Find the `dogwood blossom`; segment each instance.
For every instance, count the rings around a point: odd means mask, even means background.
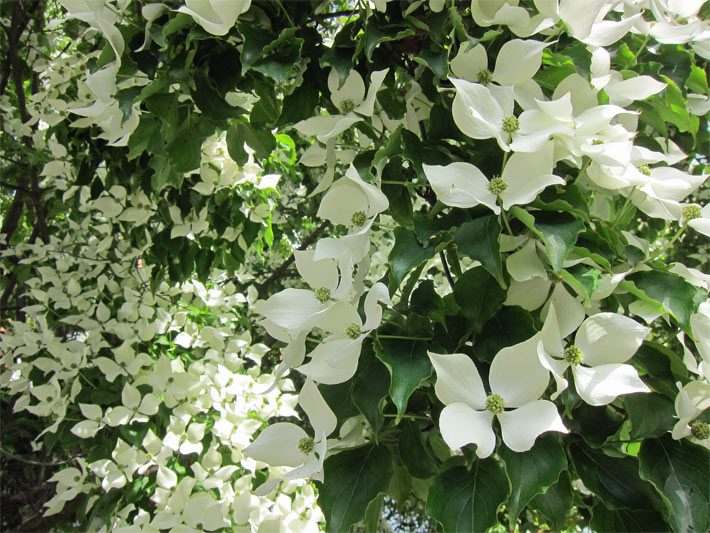
[[[439,423],[443,439],[453,450],[472,443],[477,445],[476,454],[482,458],[490,456],[494,451],[496,439],[492,426],[494,417],[500,421],[503,441],[513,451],[522,452],[530,449],[539,435],[547,431],[567,432],[554,404],[549,401],[539,399],[547,387],[549,376],[545,368],[540,365],[537,355],[537,335],[525,341],[499,351],[492,361],[489,376],[491,394],[486,393],[479,372],[471,359],[465,354],[429,354],[437,376],[435,387],[436,396],[445,404]]]
[[[566,369],[570,368],[575,380],[576,391],[585,402],[591,405],[605,405],[615,400],[620,395],[641,392],[650,392],[648,386],[644,384],[632,366],[624,363],[633,356],[650,330],[632,319],[616,313],[598,313],[584,320],[575,334],[574,342],[564,347],[563,336],[561,335],[555,307],[551,306],[540,334],[539,355],[541,364],[551,372],[557,384],[557,390],[553,395],[554,400],[567,386],[567,382],[563,375]]]

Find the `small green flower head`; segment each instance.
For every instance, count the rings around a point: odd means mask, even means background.
[[[340,107],[341,112],[345,114],[352,112],[354,110],[355,106],[354,102],[352,100],[346,99],[341,102]]]
[[[305,455],[309,455],[313,452],[314,448],[314,439],[311,437],[304,437],[298,441],[297,446],[299,451]]]
[[[351,219],[352,224],[356,227],[360,227],[364,226],[367,220],[367,214],[363,211],[357,211],[352,214]]]
[[[514,116],[511,115],[504,118],[502,124],[502,130],[507,133],[511,135],[517,131],[520,127],[518,119]]]
[[[569,345],[564,351],[564,359],[573,366],[577,366],[582,363],[584,358],[583,353],[581,349],[575,345]]]
[[[347,337],[354,340],[358,338],[361,334],[361,326],[356,323],[350,323],[345,329],[345,333]]]
[[[601,139],[595,139],[592,141],[592,145],[600,145],[604,144],[604,141]]]
[[[504,181],[502,177],[495,177],[489,182],[488,187],[489,191],[496,196],[500,196],[504,192],[507,190],[508,186],[506,182]]]
[[[483,69],[478,73],[477,78],[478,83],[485,85],[491,83],[492,79],[492,73],[487,69]]]
[[[700,218],[702,215],[700,207],[693,205],[686,205],[682,210],[682,215],[685,220],[688,221],[695,219]]]
[[[704,440],[710,438],[710,424],[700,421],[696,420],[690,424],[690,427],[692,436],[699,440]]]
[[[330,300],[331,296],[331,292],[329,288],[325,287],[320,287],[315,290],[315,296],[317,300],[321,303],[325,303]]]
[[[490,412],[495,415],[501,414],[503,412],[505,405],[504,399],[499,395],[494,393],[489,395],[488,395],[485,401],[485,408]]]
[[[647,165],[642,165],[644,166],[639,167],[639,171],[643,174],[647,176],[651,176],[651,168]]]

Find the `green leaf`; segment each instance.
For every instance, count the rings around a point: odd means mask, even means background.
[[[400,40],[411,36],[415,35],[415,31],[411,28],[391,25],[378,28],[375,17],[371,17],[365,29],[366,34],[364,48],[367,59],[371,61],[375,49],[382,43]]]
[[[653,511],[620,509],[618,510],[609,510],[602,503],[596,502],[592,509],[592,518],[590,522],[590,527],[593,531],[629,533],[633,532],[644,533],[654,531],[668,531],[668,526],[660,513]]]
[[[579,233],[584,226],[583,222],[569,215],[541,213],[536,217],[521,208],[514,206],[510,213],[524,224],[543,241],[551,265],[557,274],[561,271],[565,260],[575,244]]]
[[[426,342],[400,339],[385,339],[379,338],[379,347],[375,345],[377,357],[383,362],[388,369],[391,376],[389,394],[397,409],[397,424],[403,415],[406,411],[408,400],[411,395],[431,373],[432,366],[427,353],[427,347]]]
[[[540,494],[534,497],[532,504],[538,510],[545,516],[552,526],[553,531],[560,531],[564,529],[569,511],[572,506],[572,488],[569,473],[564,470],[559,478],[558,482],[548,488],[544,494]]]
[[[244,139],[240,137],[239,129],[239,125],[236,123],[231,125],[227,131],[226,140],[227,149],[230,156],[238,165],[243,166],[248,160],[248,155],[244,147]]]
[[[501,307],[506,297],[506,291],[502,289],[496,280],[483,269],[477,267],[468,270],[459,277],[454,286],[454,297],[456,302],[460,307],[464,316],[471,322],[471,328],[475,331],[480,331],[485,322],[489,320]]]
[[[673,399],[677,394],[677,389],[673,384],[677,381],[688,381],[688,371],[680,356],[673,351],[658,343],[651,341],[645,341],[633,357],[634,363],[641,366],[646,372],[644,379],[653,389]]]
[[[525,341],[537,333],[532,316],[528,311],[518,306],[504,306],[491,319],[486,322],[474,345],[476,357],[479,361],[491,362],[497,353],[504,348]]]
[[[318,387],[324,399],[336,416],[339,425],[348,418],[359,414],[354,404],[352,391],[355,383],[351,380],[349,381],[337,384],[331,385],[320,384]]]
[[[402,227],[397,227],[394,232],[395,238],[395,243],[389,255],[388,259],[390,267],[391,277],[398,288],[407,273],[417,266],[432,258],[435,250],[434,247],[423,247],[417,240],[414,232]]]
[[[317,87],[308,81],[304,81],[304,83],[297,88],[289,95],[284,98],[281,114],[278,120],[277,126],[282,126],[295,123],[299,121],[313,116],[313,112],[319,101],[320,96]]]
[[[521,453],[514,452],[503,446],[499,452],[505,463],[505,467],[511,486],[511,492],[507,502],[510,529],[514,529],[518,517],[528,503],[534,496],[543,492],[557,481],[561,472],[567,468],[567,462],[564,450],[557,437],[549,434],[540,437],[529,451]]]
[[[441,47],[433,47],[421,51],[419,56],[413,56],[412,60],[427,67],[440,79],[446,79],[448,76],[448,65],[447,54]]]
[[[698,66],[692,64],[690,74],[686,81],[686,87],[692,91],[701,94],[708,94],[708,87],[707,75],[705,70]]]
[[[491,215],[475,219],[465,223],[458,228],[455,235],[455,242],[459,250],[472,259],[480,261],[482,265],[498,282],[503,289],[507,286],[503,277],[502,263],[499,242],[501,227],[497,216]]]
[[[651,482],[664,496],[667,504],[668,520],[674,531],[708,531],[710,524],[708,513],[710,502],[708,475],[710,471],[710,457],[706,449],[686,440],[674,441],[669,434],[660,438],[644,440],[639,451],[640,473],[642,478]]]
[[[412,294],[410,302],[411,309],[422,316],[426,316],[433,320],[440,323],[445,327],[445,306],[443,301],[434,288],[434,284],[432,280],[425,280],[420,283]]]
[[[364,519],[369,503],[387,490],[393,470],[391,454],[386,446],[369,445],[363,447],[341,452],[326,459],[324,466],[326,474],[324,483],[318,483],[319,495],[319,502],[325,516],[327,532],[347,532],[352,525]]]
[[[428,494],[426,509],[428,515],[437,520],[443,527],[444,531],[459,532],[474,532],[484,531],[497,523],[497,508],[505,501],[509,489],[503,468],[491,458],[475,461],[471,471],[462,466],[454,467],[443,472],[434,478]]]
[[[435,475],[437,471],[436,465],[427,448],[425,447],[420,427],[415,421],[409,420],[405,420],[401,425],[401,430],[399,438],[399,450],[401,461],[411,475],[418,478],[428,478]]]
[[[663,503],[660,497],[651,484],[639,477],[639,463],[637,459],[630,456],[622,458],[616,457],[610,457],[600,451],[590,449],[580,443],[575,443],[570,446],[570,456],[574,464],[576,472],[586,487],[602,500],[607,508],[614,509],[635,509],[658,510],[663,509]]]
[[[198,74],[194,78],[195,89],[191,90],[191,96],[195,104],[204,115],[216,121],[221,122],[231,117],[236,117],[242,114],[244,111],[228,104],[222,95],[214,88],[205,74]]]
[[[665,396],[654,393],[638,393],[623,396],[624,401],[631,425],[630,438],[634,439],[660,436],[668,432],[676,422],[676,415],[673,402]]]
[[[177,132],[174,140],[168,145],[166,149],[170,157],[170,162],[177,173],[186,173],[199,167],[201,160],[201,148],[205,135],[202,134],[201,128],[196,127],[195,122],[191,120],[186,120]]]
[[[387,396],[390,380],[387,370],[379,359],[375,357],[370,343],[364,343],[359,362],[358,370],[355,376],[352,392],[352,399],[355,406],[366,418],[370,424],[374,433],[378,433],[384,422],[382,407],[383,399]]]
[[[688,327],[690,317],[695,311],[700,302],[705,299],[703,291],[688,282],[680,276],[669,272],[649,271],[635,273],[629,276],[622,282],[623,287],[636,296],[648,301],[647,298],[660,304],[664,310],[672,316],[682,327]],[[643,290],[643,294],[638,292]]]

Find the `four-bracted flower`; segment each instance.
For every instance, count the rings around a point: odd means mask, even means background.
[[[440,430],[444,440],[452,450],[472,443],[477,445],[476,454],[483,459],[494,452],[496,439],[492,424],[494,416],[500,422],[503,440],[507,447],[516,452],[522,452],[530,449],[539,435],[547,431],[567,432],[554,404],[549,401],[539,399],[545,390],[549,381],[549,373],[539,363],[537,353],[538,336],[536,335],[526,341],[500,350],[491,364],[489,378],[491,393],[487,394],[477,368],[468,355],[428,353],[438,377],[435,386],[436,395],[445,405],[440,418]]]

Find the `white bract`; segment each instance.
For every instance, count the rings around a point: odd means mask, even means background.
[[[498,215],[502,209],[507,211],[514,205],[522,205],[532,202],[542,190],[551,185],[563,185],[566,181],[552,173],[552,146],[549,142],[543,149],[532,153],[514,153],[508,160],[501,176],[488,180],[482,172],[474,165],[462,162],[451,163],[445,166],[423,165],[424,172],[439,200],[446,205],[457,207],[468,208],[481,204],[485,205]]]
[[[692,381],[681,388],[675,399],[675,408],[678,419],[672,430],[672,437],[676,440],[687,437],[691,437],[698,440],[706,448],[710,449],[710,427],[706,420],[698,420],[696,419],[710,408],[710,384],[704,381]]]
[[[496,440],[492,425],[495,416],[501,424],[503,442],[513,451],[522,452],[530,449],[539,435],[548,431],[567,432],[554,404],[549,401],[539,399],[546,389],[549,379],[548,371],[540,365],[537,354],[538,335],[525,341],[499,351],[491,364],[489,378],[491,393],[487,393],[477,369],[470,357],[464,354],[454,354],[448,355],[428,353],[438,377],[434,388],[437,396],[445,405],[439,421],[441,433],[444,440],[452,450],[470,444],[477,444],[476,454],[482,458],[490,456],[494,451]]]
[[[555,307],[551,305],[540,335],[539,352],[540,363],[551,372],[557,384],[557,390],[551,397],[555,398],[569,385],[563,375],[569,367],[575,380],[575,388],[580,397],[587,403],[594,406],[605,405],[612,402],[620,395],[651,391],[640,378],[635,368],[625,363],[634,355],[650,331],[650,329],[625,316],[615,313],[598,313],[584,320],[577,331],[573,343],[565,346]]]
[[[244,449],[244,455],[272,466],[285,466],[294,468],[282,477],[272,478],[261,487],[260,494],[269,493],[280,481],[301,478],[313,478],[322,480],[322,469],[327,449],[327,438],[336,428],[337,420],[334,414],[321,395],[315,383],[307,379],[299,396],[298,402],[305,412],[314,431],[314,435],[310,436],[299,426],[292,423],[282,422],[270,425],[261,432],[254,442]]]
[[[185,5],[179,8],[178,11],[188,14],[207,32],[214,35],[226,35],[235,24],[238,17],[249,9],[252,0],[185,0]]]

